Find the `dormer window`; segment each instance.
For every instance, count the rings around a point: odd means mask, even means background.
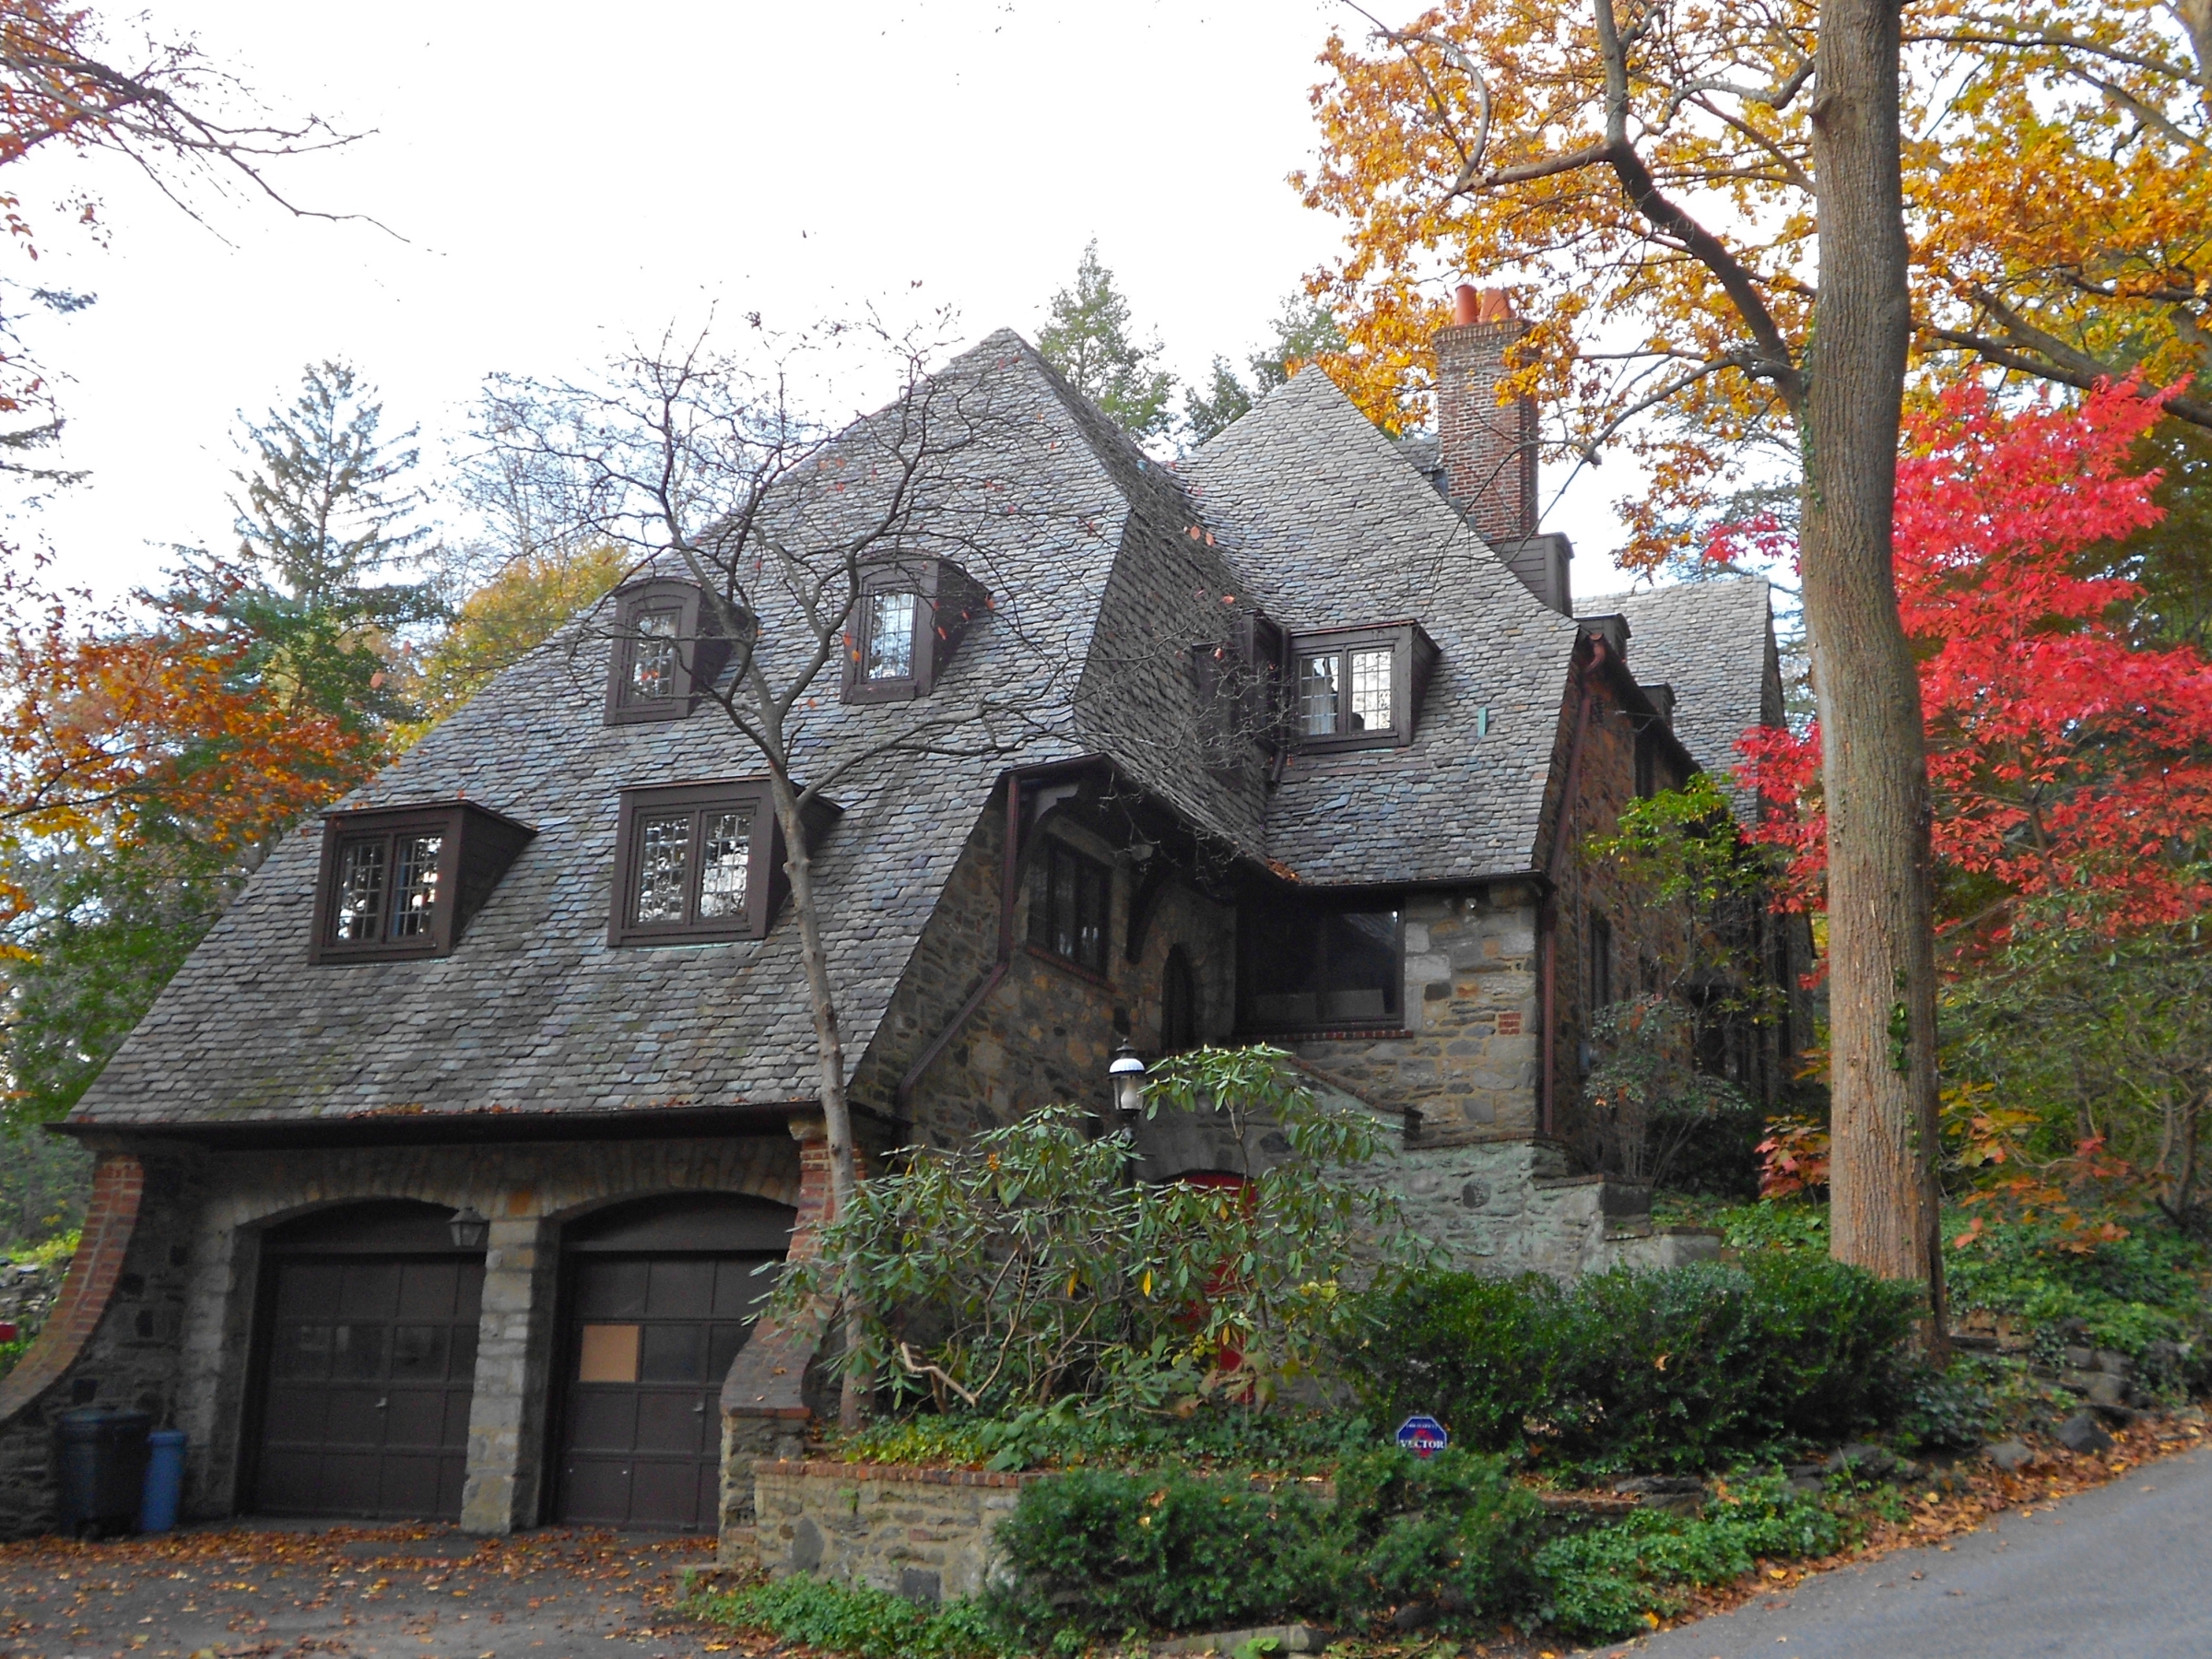
[[[1439,652],[1418,624],[1407,622],[1377,628],[1298,634],[1293,640],[1292,727],[1295,741],[1305,749],[1398,746],[1411,743],[1418,713]]]
[[[765,779],[630,788],[622,792],[615,890],[608,942],[616,946],[717,942],[766,936],[787,888],[784,844]],[[808,807],[812,841],[832,822],[839,809],[818,799]]]
[[[515,856],[535,832],[527,827],[468,801],[326,813],[310,960],[316,963],[386,960],[441,956],[451,953],[470,918],[480,910]]]
[[[607,724],[683,718],[693,711],[700,695],[713,685],[728,657],[730,648],[712,625],[713,609],[700,588],[685,581],[655,580],[630,584],[612,595],[612,636],[606,709]]]
[[[989,595],[953,563],[935,559],[908,559],[865,571],[846,632],[842,699],[850,702],[908,700],[927,694],[950,663],[969,625],[989,612]]]

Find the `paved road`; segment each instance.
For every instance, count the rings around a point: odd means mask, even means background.
[[[553,1530],[502,1541],[479,1541],[442,1528],[229,1528],[89,1546],[44,1539],[0,1546],[0,1659],[696,1659],[730,1649],[726,1635],[670,1615],[677,1568],[712,1559],[710,1543]]]
[[[1629,1645],[1593,1650],[1645,1659],[2199,1659],[2212,1654],[2212,1449],[2144,1465],[2110,1484],[2026,1517],[2014,1512],[1943,1549],[1926,1547],[1806,1580],[1793,1592]]]

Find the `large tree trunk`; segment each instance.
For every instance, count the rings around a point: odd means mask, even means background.
[[[785,844],[785,865],[793,910],[797,922],[811,1017],[817,1037],[818,1077],[831,1179],[831,1216],[843,1213],[854,1195],[857,1175],[850,1112],[845,1088],[845,1064],[834,998],[811,882],[811,860],[795,788],[789,778],[771,768],[771,798]],[[848,1369],[841,1390],[840,1420],[844,1428],[857,1427],[863,1415],[863,1393],[857,1374]],[[845,1338],[849,1349],[858,1339],[851,1309],[846,1310]]]
[[[1887,1277],[1927,1280],[1936,1342],[1943,1330],[1936,1176],[1936,992],[1924,734],[1917,680],[1898,614],[1892,563],[1894,487],[1903,376],[1911,327],[1900,159],[1900,24],[1895,0],[1825,0],[1819,11],[1813,145],[1818,215],[1819,283],[1805,411],[1804,598],[1823,741],[1828,841],[1832,1100],[1832,1253]]]

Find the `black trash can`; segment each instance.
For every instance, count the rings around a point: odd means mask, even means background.
[[[147,1412],[87,1406],[64,1412],[57,1421],[60,1468],[59,1532],[71,1537],[105,1536],[131,1531],[139,1509],[147,1466],[152,1418]]]

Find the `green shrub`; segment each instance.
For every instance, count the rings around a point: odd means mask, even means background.
[[[1456,1613],[1496,1615],[1524,1600],[1527,1556],[1541,1507],[1507,1478],[1502,1461],[1453,1448],[1426,1463],[1393,1446],[1346,1462],[1334,1504],[1296,1488],[1173,1475],[1077,1471],[1030,1485],[996,1536],[1014,1582],[994,1602],[1006,1621],[1041,1641],[1064,1629],[1107,1637],[1131,1630],[1199,1630],[1300,1617],[1329,1620],[1416,1600],[1438,1600]]]
[[[1007,1620],[1041,1640],[1065,1627],[1105,1637],[1134,1628],[1180,1630],[1215,1628],[1329,1611],[1342,1598],[1343,1562],[1330,1544],[1330,1515],[1322,1504],[1296,1489],[1270,1491],[1227,1480],[1204,1480],[1180,1473],[1149,1476],[1079,1470],[1029,1485],[995,1537],[1016,1584],[995,1597]]]
[[[739,1629],[767,1629],[783,1639],[860,1659],[998,1659],[1029,1651],[979,1603],[957,1599],[931,1608],[874,1588],[839,1585],[796,1575],[725,1594],[694,1596],[688,1606],[699,1617]]]
[[[1347,1461],[1339,1471],[1335,1523],[1347,1559],[1357,1562],[1347,1599],[1354,1606],[1393,1606],[1416,1600],[1435,1601],[1465,1612],[1500,1612],[1519,1604],[1526,1583],[1526,1557],[1542,1509],[1535,1497],[1509,1478],[1503,1460],[1450,1447],[1425,1461],[1396,1446]]]
[[[1845,1541],[1842,1522],[1817,1500],[1793,1496],[1780,1478],[1748,1480],[1708,1505],[1700,1518],[1642,1511],[1617,1523],[1548,1541],[1535,1552],[1533,1570],[1542,1594],[1541,1616],[1570,1634],[1604,1640],[1640,1632],[1656,1619],[1682,1610],[1682,1589],[1724,1583],[1751,1571],[1759,1559],[1779,1559],[1830,1554]]]
[[[1760,1252],[1740,1267],[1706,1265],[1653,1272],[1618,1271],[1586,1277],[1565,1289],[1534,1277],[1502,1282],[1458,1273],[1420,1273],[1378,1295],[1343,1349],[1343,1360],[1373,1410],[1385,1420],[1414,1410],[1438,1414],[1464,1444],[1507,1451],[1530,1431],[1576,1463],[1601,1467],[1705,1468],[1735,1454],[1786,1442],[1839,1439],[1879,1416],[1893,1350],[1911,1327],[1915,1291],[1800,1253]]]

